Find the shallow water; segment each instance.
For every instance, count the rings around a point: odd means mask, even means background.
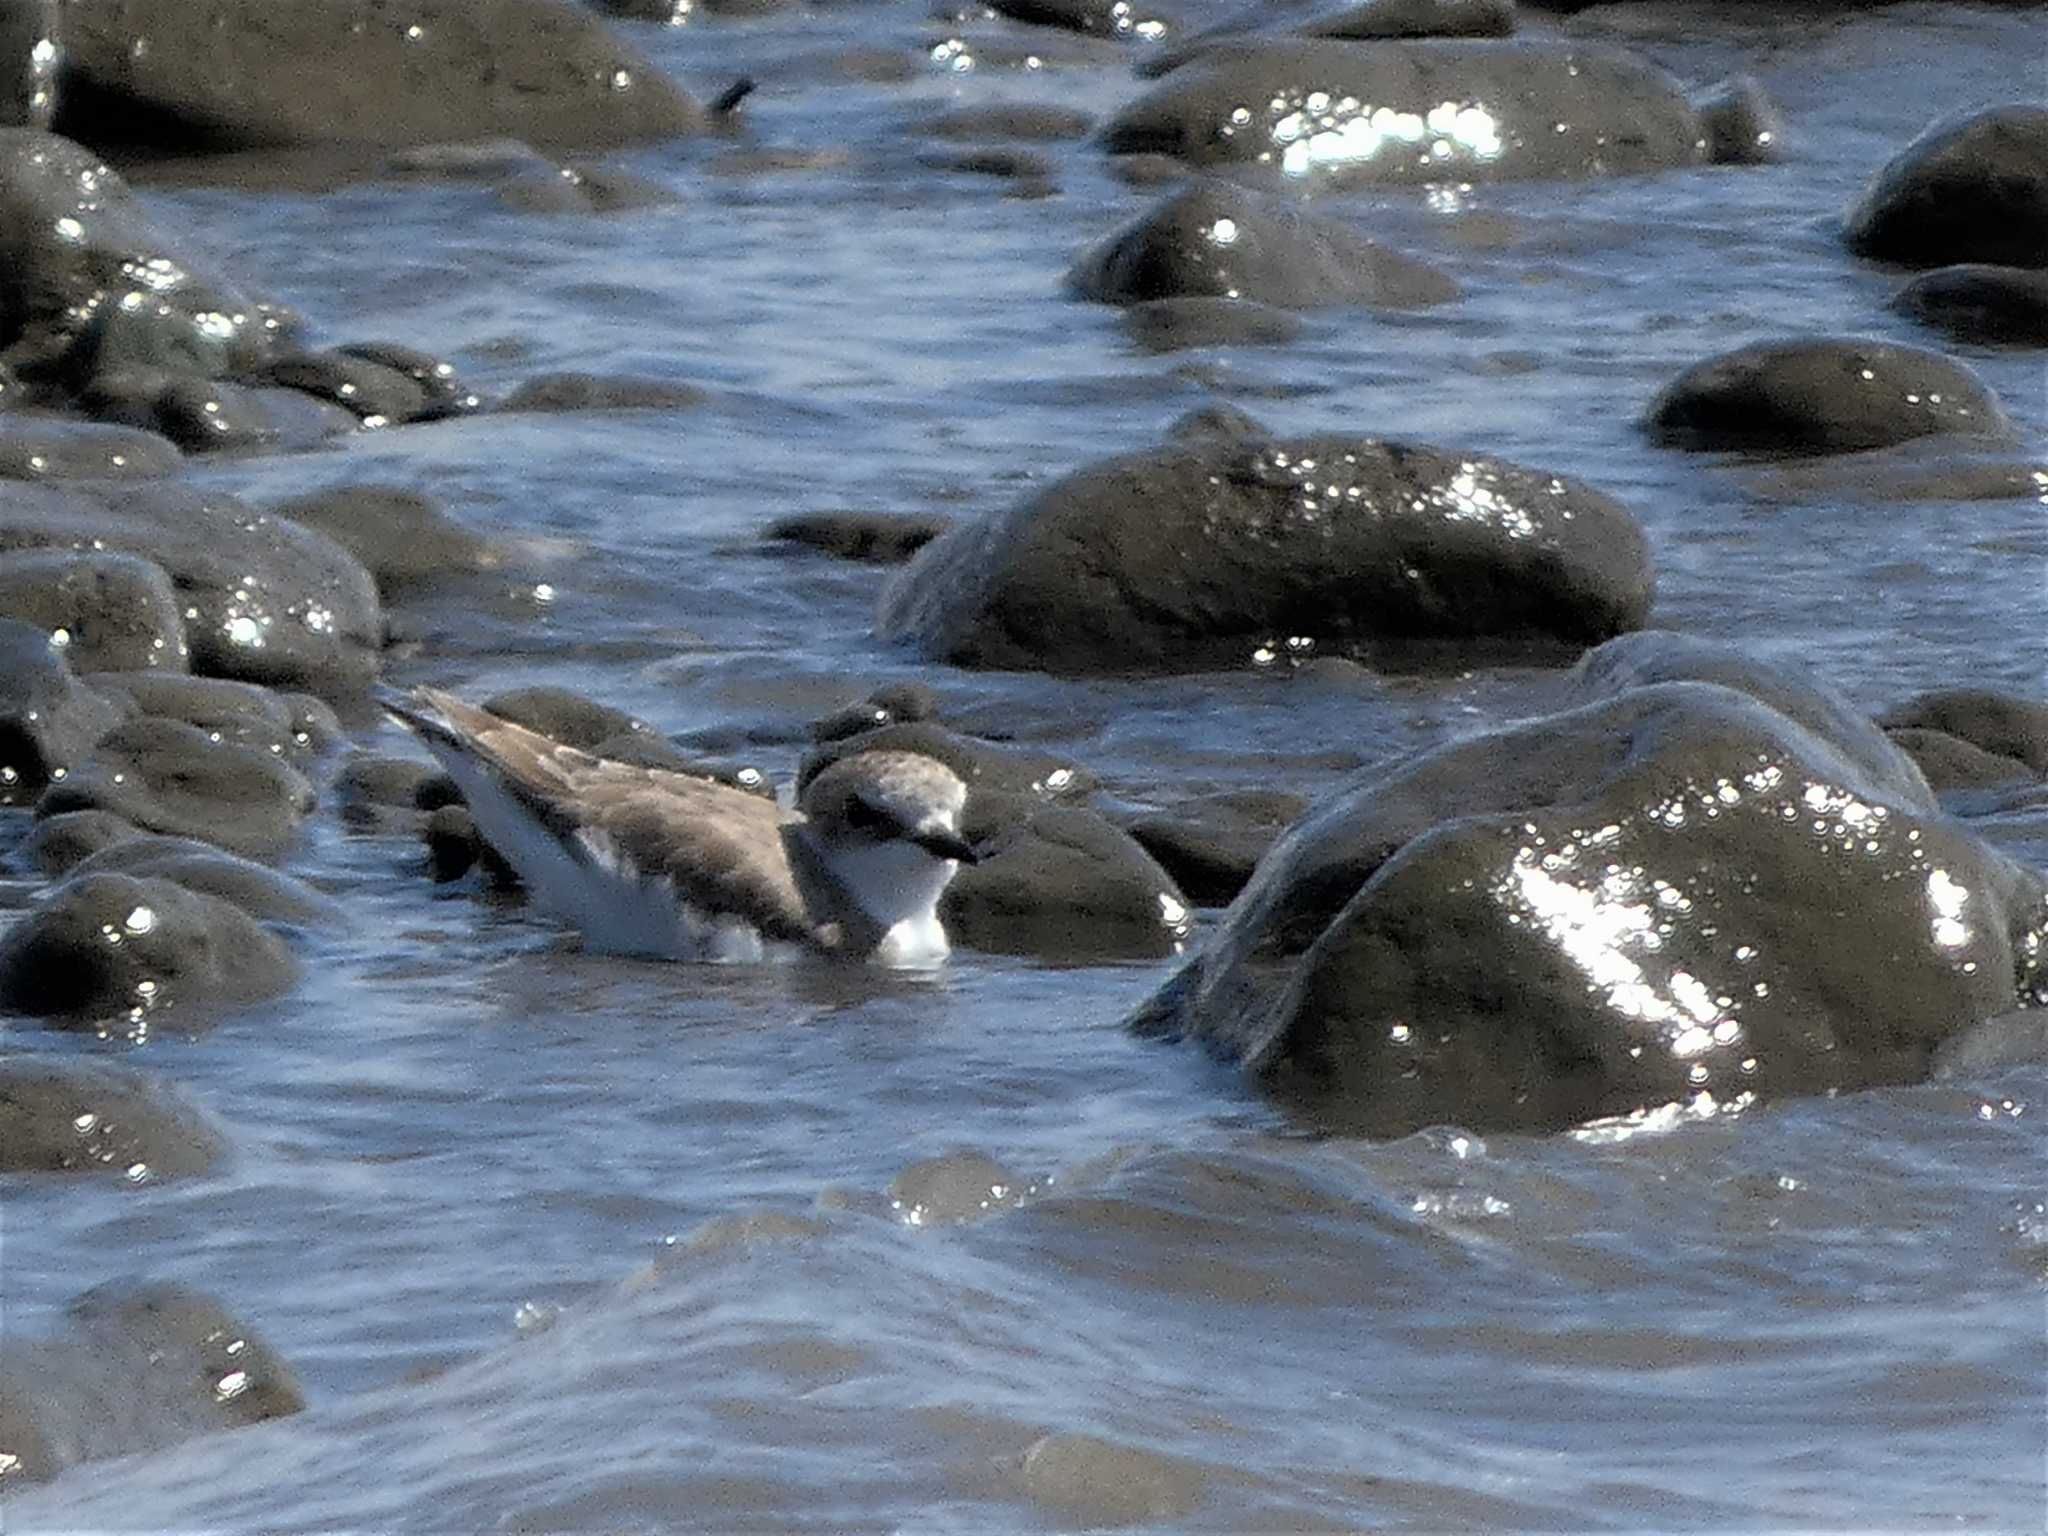
[[[218,1174],[141,1191],[13,1178],[3,1192],[6,1326],[33,1331],[86,1285],[136,1272],[213,1291],[297,1366],[313,1406],[298,1418],[70,1473],[8,1501],[9,1529],[1030,1528],[1153,1522],[1163,1528],[2038,1528],[2043,1513],[2048,1290],[2042,1071],[1776,1106],[1614,1140],[1425,1134],[1379,1145],[1307,1136],[1194,1051],[1139,1043],[1117,1027],[1163,966],[1063,966],[962,952],[941,976],[651,965],[590,957],[518,907],[428,885],[406,841],[349,835],[325,817],[289,865],[344,900],[353,929],[303,946],[308,978],[288,999],[136,1046],[37,1034],[36,1051],[129,1051],[207,1106],[237,1149]],[[1595,15],[1689,81],[1754,71],[1791,120],[1792,162],[1598,183],[1350,195],[1322,204],[1456,272],[1467,297],[1423,315],[1318,314],[1295,345],[1151,356],[1059,285],[1075,250],[1143,205],[1087,144],[1051,145],[1060,190],[1041,200],[919,166],[907,124],[943,104],[1024,98],[1106,112],[1142,87],[1116,66],[924,71],[903,86],[845,83],[821,59],[852,45],[924,52],[948,34],[913,2],[633,34],[701,95],[746,72],[756,142],[847,153],[823,170],[732,175],[732,143],[693,140],[618,157],[685,202],[606,218],[537,218],[459,182],[376,181],[309,193],[146,179],[151,210],[199,232],[245,280],[304,309],[322,338],[400,337],[451,355],[489,393],[559,367],[671,377],[714,392],[695,412],[478,418],[365,435],[324,452],[205,465],[194,473],[260,500],[366,478],[428,488],[471,525],[528,543],[506,574],[396,605],[412,644],[387,675],[480,693],[540,681],[587,690],[697,744],[788,770],[810,720],[895,678],[929,682],[956,721],[1071,753],[1121,802],[1164,806],[1221,786],[1321,791],[1347,771],[1548,704],[1556,677],[1519,669],[1414,679],[1314,667],[1091,683],[951,672],[881,646],[867,632],[881,573],[763,544],[780,514],[845,507],[975,515],[1220,398],[1283,430],[1360,430],[1486,450],[1580,477],[1622,498],[1650,530],[1661,584],[1654,620],[1814,668],[1870,707],[1959,681],[2043,689],[2048,555],[2041,504],[1754,500],[1730,467],[1648,445],[1633,418],[1679,367],[1752,338],[1840,329],[1941,346],[1882,308],[1899,277],[1842,253],[1830,224],[1872,169],[1947,109],[2041,94],[2038,16],[1949,5],[1756,23],[1745,9],[1615,7]],[[2036,447],[2048,420],[2039,353],[1948,346],[1981,370]],[[968,35],[1074,49],[1060,37],[988,25]]]

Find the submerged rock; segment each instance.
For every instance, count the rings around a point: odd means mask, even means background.
[[[168,575],[152,562],[132,555],[85,550],[48,549],[0,554],[0,614],[37,625],[77,671],[160,669],[183,673],[189,654],[179,600]]]
[[[53,814],[34,820],[28,834],[13,855],[19,864],[48,876],[63,876],[86,858],[124,839],[145,835],[134,823],[109,811],[94,809]]]
[[[1755,77],[1744,75],[1724,81],[1695,97],[1693,105],[1708,139],[1708,159],[1715,164],[1773,164],[1785,159],[1786,126],[1783,117]]]
[[[1160,6],[1150,0],[985,0],[990,10],[1015,20],[1089,35],[1126,41],[1154,41],[1179,31],[1182,25],[1175,8]]]
[[[1104,144],[1114,153],[1166,153],[1196,165],[1249,164],[1295,180],[1390,183],[1625,174],[1704,163],[1710,146],[1707,132],[1676,82],[1646,62],[1618,51],[1553,41],[1434,40],[1230,42],[1206,51],[1117,114],[1103,131]]]
[[[1388,307],[1415,307],[1445,302],[1458,296],[1457,283],[1426,263],[1381,246],[1340,223],[1273,202],[1223,182],[1202,181],[1183,190],[1084,253],[1068,272],[1068,286],[1084,297],[1120,304],[1179,297],[1242,299],[1295,308],[1351,303]]]
[[[155,1076],[109,1062],[16,1055],[0,1059],[0,1173],[32,1172],[112,1174],[133,1185],[207,1172],[224,1152],[224,1143],[199,1112]]]
[[[710,399],[705,391],[684,383],[661,379],[597,375],[580,372],[560,372],[534,377],[518,387],[498,408],[507,412],[542,412],[694,409]]]
[[[1127,304],[1122,317],[1125,331],[1135,342],[1151,351],[1164,352],[1211,345],[1283,345],[1300,337],[1303,322],[1288,311],[1250,300],[1182,296]]]
[[[2048,346],[2048,270],[1979,264],[1960,264],[1933,269],[1907,283],[1892,299],[1891,308],[1961,339],[1998,344]]]
[[[1860,255],[1916,268],[1975,262],[2031,267],[2048,266],[2048,106],[2014,104],[1963,113],[1938,120],[1887,164],[1848,214],[1844,234],[1849,247]]]
[[[1936,434],[2008,436],[2012,426],[1994,395],[1966,366],[1939,353],[1861,338],[1804,337],[1752,345],[1693,365],[1666,386],[1648,408],[1644,425],[1660,440],[1681,448],[1820,453],[1842,453],[1881,447]]]
[[[92,688],[140,715],[176,721],[196,728],[212,740],[236,743],[301,766],[322,754],[342,733],[327,705],[304,695],[278,693],[258,685],[217,678],[198,678],[162,673],[116,672],[90,674],[85,680]]]
[[[1084,138],[1095,123],[1091,114],[1061,107],[1026,103],[989,103],[949,108],[925,119],[919,126],[923,133],[943,139],[978,141],[1020,141],[1043,142]]]
[[[416,419],[431,420],[471,413],[481,408],[482,399],[461,380],[452,364],[428,352],[399,343],[385,341],[348,342],[332,350],[340,354],[358,358],[400,372],[420,387],[425,401]]]
[[[2032,776],[2048,777],[2048,702],[1990,689],[1954,688],[1924,692],[1882,714],[1878,723],[1888,732],[1910,729],[1934,730],[2012,762]]]
[[[208,1296],[180,1285],[119,1280],[79,1296],[66,1311],[65,1326],[41,1338],[12,1334],[0,1347],[0,1485],[47,1479],[77,1463],[158,1450],[196,1436],[293,1414],[304,1408],[303,1395],[291,1371],[266,1341]]]
[[[285,452],[310,448],[358,427],[360,419],[351,411],[297,389],[246,385],[217,380],[179,379],[155,394],[148,407],[154,427],[189,453]]]
[[[402,424],[427,413],[427,390],[408,373],[379,362],[336,350],[313,352],[293,352],[274,358],[263,369],[260,376],[271,384],[304,393],[343,408],[366,425]]]
[[[951,525],[950,518],[922,514],[838,511],[795,514],[778,520],[769,527],[767,538],[805,545],[840,558],[882,564],[901,564]]]
[[[1588,657],[1581,707],[1452,743],[1389,771],[1376,768],[1310,811],[1265,859],[1210,946],[1132,1021],[1139,1029],[1191,1034],[1332,1121],[1376,1134],[1400,1134],[1433,1123],[1542,1130],[1671,1106],[1739,1108],[1758,1098],[1924,1080],[1942,1040],[1980,1019],[2048,1000],[2048,884],[1940,816],[1910,761],[1829,691],[1704,643],[1636,634]],[[1693,670],[1720,680],[1636,682]]]
[[[1299,796],[1273,791],[1226,791],[1161,812],[1139,817],[1126,830],[1165,869],[1196,904],[1221,907],[1234,899],[1251,877],[1256,865],[1282,833],[1307,807]]]
[[[0,418],[0,479],[49,480],[87,479],[106,480],[153,478],[179,473],[184,459],[174,444],[156,433],[118,425],[18,414]]]
[[[197,839],[145,834],[119,840],[79,861],[69,872],[73,879],[106,872],[170,880],[190,891],[226,900],[260,921],[306,926],[332,926],[343,920],[339,904],[295,878]]]
[[[408,488],[372,485],[346,485],[289,499],[273,509],[282,518],[321,531],[364,564],[383,594],[413,590],[449,575],[496,569],[504,562],[505,552],[496,542],[474,532],[453,518],[437,498]]]
[[[65,10],[66,89],[58,123],[78,137],[97,142],[142,141],[158,152],[358,143],[399,144],[512,136],[538,144],[602,147],[703,130],[704,112],[645,58],[581,6],[560,0],[317,0],[96,0]]]
[[[209,1008],[257,1001],[283,993],[296,981],[297,967],[281,940],[233,902],[190,890],[170,880],[101,872],[65,882],[0,939],[0,1012],[28,1015],[64,1025],[87,1025],[117,1017],[143,1018],[165,1008]]]
[[[31,804],[51,782],[60,781],[87,758],[95,744],[122,719],[119,708],[79,682],[44,628],[13,619],[0,618],[0,807]]]
[[[1576,481],[1496,460],[1403,443],[1331,435],[1298,439],[1194,438],[1087,467],[1006,511],[957,527],[928,547],[883,590],[879,630],[956,665],[1077,672],[1188,669],[1242,662],[1255,648],[1299,635],[1336,649],[1448,641],[1542,649],[1591,644],[1643,622],[1653,589],[1646,540],[1625,508]]]

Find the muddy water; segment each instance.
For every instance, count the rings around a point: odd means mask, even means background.
[[[325,817],[290,866],[343,899],[354,926],[306,948],[308,979],[285,1000],[138,1048],[224,1126],[237,1153],[218,1174],[141,1191],[14,1179],[4,1191],[6,1325],[30,1330],[86,1285],[135,1272],[216,1292],[298,1366],[312,1407],[298,1418],[73,1472],[9,1501],[9,1529],[1037,1528],[1150,1522],[1168,1529],[1852,1526],[2034,1528],[2042,1515],[2044,1335],[2043,1070],[1811,1102],[1616,1140],[1424,1134],[1386,1145],[1315,1139],[1192,1052],[1134,1042],[1117,1023],[1160,979],[1153,964],[1065,966],[962,952],[943,975],[665,967],[589,957],[520,907],[429,887],[404,841],[350,835]],[[1882,307],[1899,278],[1842,253],[1831,222],[1873,168],[1942,111],[2041,92],[2038,16],[1944,5],[1760,22],[1745,8],[1608,8],[1585,20],[1695,82],[1749,69],[1787,112],[1791,161],[1602,183],[1349,196],[1327,205],[1455,272],[1467,297],[1421,317],[1318,314],[1295,344],[1153,356],[1059,286],[1073,252],[1142,204],[1087,144],[1053,145],[1054,196],[920,167],[915,123],[944,105],[1027,99],[1106,113],[1141,87],[1057,35],[929,22],[916,4],[636,31],[636,40],[701,93],[752,73],[752,146],[693,140],[618,157],[684,201],[606,218],[536,218],[466,184],[392,180],[251,190],[215,172],[144,178],[145,199],[335,337],[398,336],[449,354],[488,393],[560,367],[667,377],[712,392],[695,412],[487,417],[364,435],[326,452],[207,465],[200,476],[261,500],[367,478],[430,489],[473,525],[522,543],[505,573],[396,608],[411,642],[388,675],[479,691],[545,681],[596,693],[703,747],[792,767],[808,721],[890,679],[928,682],[958,722],[1070,752],[1131,805],[1253,784],[1315,793],[1344,772],[1549,703],[1555,678],[1526,670],[1401,679],[1309,666],[1106,683],[950,672],[868,638],[879,573],[764,544],[774,516],[835,508],[975,514],[1220,399],[1283,429],[1375,431],[1496,452],[1580,477],[1628,501],[1650,531],[1661,582],[1655,620],[1814,668],[1870,707],[1961,680],[2041,691],[2048,545],[2037,502],[1759,501],[1729,467],[1650,447],[1632,418],[1682,365],[1747,340],[1812,329],[1930,342]],[[2048,423],[2039,353],[1953,347],[1992,383],[2033,443]],[[858,84],[832,62],[856,46],[912,59],[907,83]],[[832,153],[811,169],[761,171],[731,157],[761,145]],[[987,45],[1033,39],[1045,67],[1007,69]],[[2040,864],[2048,827],[1987,828]],[[135,1049],[39,1036],[38,1051]]]

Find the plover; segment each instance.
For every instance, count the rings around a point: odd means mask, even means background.
[[[756,960],[804,950],[912,967],[935,965],[949,950],[935,904],[960,864],[977,860],[958,827],[966,786],[948,767],[922,754],[882,750],[852,753],[816,774],[794,810],[709,779],[597,757],[505,720],[440,690],[420,687],[407,698],[385,697],[386,712],[420,738],[458,784],[480,831],[520,875],[535,903],[580,928],[592,949],[683,960]]]

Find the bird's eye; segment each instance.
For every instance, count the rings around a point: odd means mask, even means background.
[[[856,795],[849,798],[846,813],[847,824],[854,829],[879,832],[895,829],[897,824],[893,818],[862,796]]]

